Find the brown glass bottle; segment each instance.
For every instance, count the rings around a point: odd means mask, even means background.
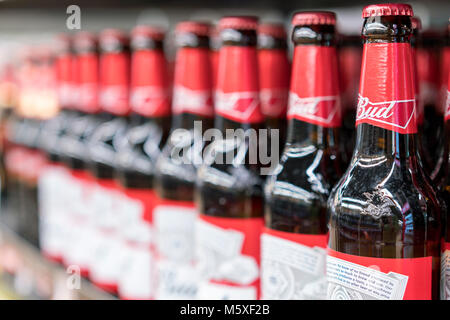
[[[131,113],[126,131],[116,138],[118,154],[116,159],[117,165],[117,177],[123,192],[126,196],[124,200],[125,206],[122,213],[126,218],[120,228],[126,245],[123,250],[125,254],[124,267],[119,278],[118,285],[119,296],[124,299],[155,299],[155,269],[156,265],[154,251],[155,238],[153,231],[153,213],[157,202],[155,190],[156,163],[169,134],[171,119],[171,102],[167,64],[163,48],[164,33],[160,28],[143,25],[139,25],[131,31],[131,62],[130,105]],[[136,283],[135,278],[141,279],[141,283]]]
[[[342,137],[341,142],[343,143],[346,154],[346,159],[349,160],[353,152],[356,138],[355,121],[356,114],[357,94],[359,82],[362,52],[362,40],[360,35],[341,35],[339,43],[339,54],[338,52],[339,62],[340,83],[342,94]]]
[[[195,201],[200,214],[196,228],[198,263],[201,267],[201,273],[205,278],[199,289],[199,298],[220,299],[236,298],[257,299],[259,292],[259,238],[263,220],[262,216],[263,202],[262,188],[263,178],[260,174],[260,161],[250,161],[250,149],[256,145],[256,140],[249,138],[252,132],[256,135],[259,129],[264,127],[262,114],[260,109],[257,58],[257,19],[253,17],[225,17],[220,20],[219,26],[222,43],[219,55],[219,70],[215,104],[215,127],[223,136],[213,143],[205,154],[204,164],[198,169]],[[239,234],[243,242],[243,251],[234,249],[236,239],[231,234]],[[242,135],[226,139],[226,129],[238,130]],[[235,265],[228,268],[227,275],[219,270],[233,259]],[[221,245],[216,240],[221,236],[228,237],[230,241]],[[223,252],[231,249],[232,257]],[[246,268],[241,273],[240,268]]]
[[[329,219],[329,249],[327,261],[328,295],[330,299],[436,299],[439,294],[439,264],[441,233],[440,225],[441,213],[440,205],[427,177],[420,167],[417,146],[417,127],[414,115],[415,105],[413,71],[410,42],[412,9],[409,5],[397,4],[370,5],[363,10],[364,23],[362,33],[364,40],[364,48],[357,118],[357,138],[355,150],[349,168],[330,195],[328,206]],[[361,286],[355,286],[354,278],[360,272],[368,272],[371,276],[386,277],[395,272],[399,280],[389,288],[376,289],[363,277]],[[357,269],[345,285],[338,276],[349,263]],[[383,92],[380,88],[388,85],[392,88]],[[402,62],[397,57],[403,57]]]
[[[286,137],[286,131],[287,123],[286,116],[290,75],[290,63],[288,59],[287,53],[286,32],[282,24],[270,23],[265,23],[258,26],[258,54],[261,104],[262,110],[265,117],[266,128],[270,131],[273,129],[279,130],[279,152],[281,155]],[[269,150],[271,150],[269,140]]]
[[[154,215],[156,239],[158,280],[157,299],[196,299],[199,276],[195,268],[195,232],[196,212],[194,202],[194,186],[198,167],[201,165],[202,156],[205,145],[203,138],[204,132],[212,127],[214,114],[213,103],[213,78],[212,67],[210,63],[210,24],[192,21],[184,21],[177,25],[175,31],[175,41],[177,45],[177,51],[175,63],[174,85],[172,106],[173,118],[171,133],[157,163],[157,177],[156,186],[158,197],[158,204],[154,211]]]
[[[280,162],[273,175],[268,178],[265,191],[265,228],[262,240],[263,297],[271,299],[326,299],[325,264],[327,223],[326,214],[327,199],[333,186],[341,176],[343,166],[339,144],[341,120],[335,26],[335,14],[331,12],[319,12],[300,12],[294,15],[292,22],[294,27],[292,37],[295,46],[290,94],[288,137]],[[295,255],[303,261],[307,261],[306,255],[314,255],[316,263],[308,266],[316,271],[312,273],[305,269],[305,265],[298,263],[298,267],[291,267],[276,252],[285,240],[290,241],[290,246],[285,246],[286,250],[292,250],[290,255]],[[324,119],[335,118],[331,121],[317,122],[319,115],[325,115]],[[294,275],[289,284],[284,286],[288,272]],[[333,100],[325,100],[332,96]]]

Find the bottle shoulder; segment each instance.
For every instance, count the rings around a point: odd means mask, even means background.
[[[384,157],[374,158],[354,159],[344,175],[331,192],[328,206],[332,214],[366,215],[375,219],[385,216],[394,216],[403,217],[408,214],[422,214],[429,213],[433,214],[438,212],[436,195],[432,190],[422,172],[413,168],[413,166],[401,165],[394,159]]]

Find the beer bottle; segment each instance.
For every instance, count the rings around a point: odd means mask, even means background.
[[[413,63],[410,41],[412,8],[406,4],[381,4],[368,6],[363,9],[364,24],[362,30],[364,44],[358,107],[356,119],[357,133],[356,147],[349,168],[331,193],[328,204],[329,224],[329,245],[327,261],[328,299],[436,299],[439,295],[440,245],[441,238],[441,207],[427,177],[421,168],[417,148],[417,127]]]
[[[196,230],[197,262],[200,274],[204,277],[200,283],[198,299],[257,299],[259,295],[260,234],[263,223],[262,212],[263,204],[261,168],[260,161],[256,158],[258,143],[258,129],[263,128],[264,118],[260,108],[257,53],[257,18],[244,16],[223,17],[218,24],[222,44],[219,55],[218,80],[215,102],[215,130],[214,140],[205,151],[203,165],[198,169],[196,192],[196,202],[199,214]]]
[[[262,112],[265,118],[266,126],[267,130],[277,129],[280,131],[279,136],[280,141],[279,146],[279,154],[282,151],[286,136],[286,116],[290,75],[290,65],[287,54],[286,32],[282,24],[266,23],[258,26],[258,52],[260,95]]]
[[[194,187],[197,169],[200,164],[204,145],[202,137],[204,132],[212,126],[214,112],[213,108],[212,73],[210,62],[210,25],[206,23],[193,21],[184,21],[177,25],[175,31],[175,41],[178,48],[175,63],[175,72],[172,109],[173,113],[172,130],[162,153],[157,162],[157,177],[156,184],[159,200],[154,212],[157,254],[157,277],[158,287],[156,295],[157,299],[192,299],[196,298],[199,276],[195,268],[195,225],[197,213],[194,203]]]
[[[169,133],[171,116],[170,93],[167,64],[163,48],[165,34],[163,30],[155,26],[139,25],[131,31],[131,88],[130,103],[131,113],[127,130],[123,135],[117,138],[117,176],[126,197],[122,198],[121,214],[123,218],[121,226],[124,242],[122,249],[124,263],[119,280],[119,296],[123,299],[153,299],[155,295],[155,260],[154,253],[153,214],[156,203],[155,184],[156,162]]]
[[[331,189],[342,174],[342,168],[339,140],[341,121],[341,112],[335,26],[336,19],[334,12],[297,12],[292,19],[293,30],[292,39],[295,43],[288,112],[288,137],[279,166],[266,183],[265,229],[262,238],[262,291],[264,299],[326,299],[326,283],[325,266],[327,235],[326,206]],[[291,261],[294,256],[296,261]]]

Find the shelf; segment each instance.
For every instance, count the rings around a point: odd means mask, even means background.
[[[19,236],[2,223],[0,223],[0,299],[65,299],[88,300],[106,300],[115,299],[115,297],[98,289],[88,281],[76,275],[67,273],[63,267],[49,261],[42,256],[37,248],[33,246]]]

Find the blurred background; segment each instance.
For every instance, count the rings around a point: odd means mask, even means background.
[[[54,49],[55,35],[62,32],[92,31],[96,32],[113,27],[128,31],[138,24],[158,25],[168,30],[166,54],[170,60],[175,55],[171,34],[176,23],[183,20],[192,19],[216,22],[224,15],[239,15],[249,14],[259,16],[262,22],[282,22],[290,31],[290,19],[294,11],[319,9],[335,11],[337,15],[339,33],[346,35],[359,35],[362,23],[361,12],[364,6],[378,1],[344,0],[337,1],[325,0],[182,0],[0,0],[0,109],[6,109],[18,105],[38,105],[41,111],[55,111],[57,107],[54,83],[49,80],[46,87],[42,68],[29,79],[30,73],[25,73],[22,85],[30,90],[23,90],[18,104],[16,89],[11,78],[11,64],[17,68],[24,56],[23,47],[36,50],[44,45]],[[15,234],[8,231],[0,224],[0,299],[28,298],[81,299],[114,298],[96,289],[87,282],[80,285],[76,277],[70,278],[70,270],[65,270],[49,263],[42,258],[38,250]],[[423,30],[434,30],[443,36],[449,22],[450,0],[428,0],[426,1],[403,1],[412,5],[416,16],[421,17]],[[81,29],[72,30],[67,29],[67,20],[72,13],[67,11],[72,4],[79,7],[81,15]],[[75,288],[81,286],[82,290],[69,290],[72,284]],[[37,91],[40,98],[36,99],[36,93],[29,88]],[[41,86],[32,86],[40,81]]]

